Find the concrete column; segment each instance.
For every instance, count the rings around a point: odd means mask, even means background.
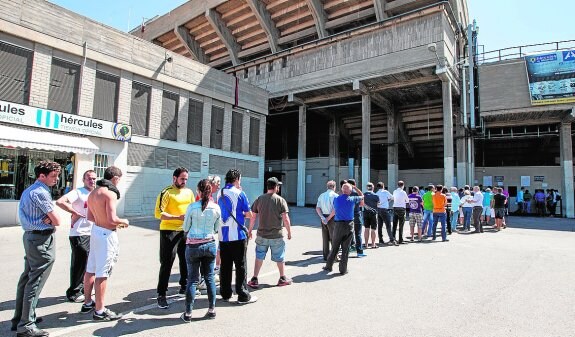
[[[189,107],[189,103],[188,92],[185,90],[181,90],[179,97],[179,109],[177,117],[177,142],[183,143],[187,143],[187,134],[188,130],[187,130]]]
[[[121,70],[119,94],[118,105],[117,122],[122,123],[129,124],[130,122],[131,99],[132,91],[132,83],[133,75],[130,71]]]
[[[223,125],[222,146],[222,150],[226,151],[230,151],[231,147],[231,143],[232,121],[232,105],[228,103],[227,102],[224,106],[224,120]]]
[[[468,161],[467,165],[468,169],[468,182],[470,186],[478,185],[475,182],[475,141],[473,136],[470,136],[467,141],[468,147]]]
[[[212,98],[205,96],[203,102],[203,113],[202,136],[202,146],[209,148],[210,146],[211,125],[212,103]]]
[[[361,180],[359,185],[360,189],[365,190],[367,184],[370,180],[370,169],[371,171],[370,161],[371,147],[370,149],[371,141],[371,100],[370,96],[363,94],[362,97],[362,147]]]
[[[266,130],[266,116],[262,115],[260,118],[260,123],[259,144],[259,156],[263,158],[265,157],[265,150]],[[263,180],[263,175],[262,178]]]
[[[340,166],[340,162],[339,153],[340,155],[339,146],[339,118],[332,116],[329,127],[329,158],[328,179],[334,179],[338,184],[340,180],[339,173]]]
[[[160,139],[160,130],[162,110],[163,92],[163,83],[156,81],[152,81],[151,101],[150,108],[150,120],[148,126],[148,134],[150,138]]]
[[[49,90],[50,85],[52,53],[52,48],[38,43],[34,44],[34,55],[32,63],[32,70],[30,86],[30,92],[29,105],[40,108],[47,108],[48,104]]]
[[[96,61],[91,60],[87,59],[81,67],[81,75],[80,88],[79,93],[80,93],[78,109],[78,115],[86,117],[93,117],[94,96],[95,92],[96,72]]]
[[[250,114],[246,113],[243,114],[242,127],[242,136],[241,149],[241,153],[245,154],[249,154],[249,150],[250,130],[250,126],[251,118]]]
[[[467,147],[467,138],[465,138],[465,130],[460,121],[461,118],[458,118],[456,130],[457,139],[456,142],[456,158],[457,162],[456,166],[457,180],[457,186],[462,186],[469,183],[467,177],[467,165],[466,161]]]
[[[398,161],[399,163],[398,154],[398,126],[396,113],[395,108],[387,112],[387,121],[388,143],[387,151],[388,161],[387,169],[388,171],[388,180],[387,185],[389,190],[392,191],[397,186],[398,176]]]
[[[452,96],[451,85],[452,84],[450,78],[446,78],[442,80],[443,103],[443,128],[444,150],[444,186],[453,186],[454,170],[454,155],[453,132]]]
[[[573,160],[572,139],[571,134],[572,130],[570,122],[560,124],[560,153],[563,188],[562,195],[562,210],[567,218],[575,218],[574,201],[574,183]]]
[[[297,206],[304,206],[305,204],[306,173],[306,107],[306,105],[299,106],[299,131],[298,138],[299,140],[298,145],[297,186]]]

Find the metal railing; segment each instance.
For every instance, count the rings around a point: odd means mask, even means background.
[[[552,52],[562,50],[575,49],[575,40],[567,40],[565,41],[561,41],[544,43],[510,47],[502,49],[478,53],[477,60],[479,64],[521,58],[525,56],[537,53]]]

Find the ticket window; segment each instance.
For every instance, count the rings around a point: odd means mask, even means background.
[[[59,181],[52,189],[52,195],[53,199],[57,199],[68,191],[73,188],[74,162],[74,154],[72,153],[13,148],[0,147],[0,200],[19,200],[24,190],[34,183],[36,179],[34,171],[35,166],[42,160],[50,160],[59,163],[62,168]]]

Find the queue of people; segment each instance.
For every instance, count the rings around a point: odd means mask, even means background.
[[[247,288],[259,288],[257,276],[269,249],[271,253],[271,260],[277,263],[279,274],[278,286],[290,285],[293,281],[285,275],[285,252],[284,227],[289,241],[292,236],[287,203],[278,193],[281,183],[274,177],[266,182],[268,190],[251,205],[241,186],[241,171],[230,169],[225,176],[225,186],[220,189],[220,176],[210,176],[197,182],[195,194],[187,185],[189,177],[187,168],[179,167],[173,171],[172,183],[159,193],[155,207],[155,217],[159,219],[160,261],[157,289],[157,306],[166,310],[169,306],[166,296],[172,266],[177,256],[179,261],[179,295],[186,297],[181,320],[190,322],[196,297],[200,295],[199,288],[206,289],[209,303],[206,318],[215,319],[216,287],[218,281],[223,302],[230,302],[232,297],[232,278],[235,269],[235,291],[238,304],[254,303],[258,299]],[[130,227],[128,219],[119,218],[115,212],[120,193],[117,186],[123,174],[119,168],[112,166],[105,170],[103,179],[97,180],[95,171],[89,170],[83,173],[83,186],[71,191],[57,200],[55,204],[70,214],[71,225],[69,235],[71,250],[70,283],[65,296],[71,302],[81,303],[80,314],[91,313],[94,321],[115,321],[123,316],[107,308],[105,302],[106,285],[119,254],[118,229]],[[41,292],[55,261],[55,228],[65,222],[62,216],[55,208],[50,190],[57,182],[61,168],[59,164],[51,161],[41,161],[35,168],[36,182],[23,192],[19,208],[19,215],[24,233],[25,266],[17,286],[16,304],[11,329],[20,337],[49,336],[48,332],[39,328],[42,318],[36,315],[36,309]],[[256,260],[252,279],[247,283],[247,248],[258,215],[260,220],[255,241]],[[249,220],[249,230],[245,225]]]

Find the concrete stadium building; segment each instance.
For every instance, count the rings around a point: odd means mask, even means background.
[[[573,154],[572,143],[573,103],[534,107],[531,103],[524,59],[527,49],[503,58],[486,60],[486,56],[468,50],[475,31],[467,29],[470,25],[466,0],[435,1],[425,0],[222,0],[197,1],[192,0],[133,30],[132,34],[157,44],[175,53],[206,64],[266,90],[270,96],[266,131],[265,176],[278,176],[285,183],[282,192],[288,201],[302,205],[313,205],[324,188],[326,180],[355,177],[363,187],[367,181],[383,181],[393,189],[397,180],[402,178],[409,186],[436,183],[448,185],[480,184],[505,186],[510,191],[512,204],[517,190],[524,185],[529,189],[555,188],[563,195],[562,212],[573,218]],[[574,42],[553,46],[557,50],[574,46]]]

